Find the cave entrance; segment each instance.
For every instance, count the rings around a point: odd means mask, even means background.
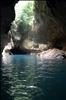
[[[18,1],[15,5],[14,10],[15,8],[15,20],[22,20],[21,18],[23,15],[26,19],[26,17],[30,17],[33,18],[33,11],[34,5],[34,1]],[[30,21],[30,20],[29,19],[29,21]]]
[[[23,45],[22,46],[26,44],[25,41],[29,40],[29,42],[32,38],[33,33],[32,30],[32,26],[34,18],[34,10],[33,12],[34,8],[34,1],[18,1],[18,3],[16,3],[14,8],[15,10],[15,19],[12,23],[11,28],[10,30],[15,40],[20,39],[21,39],[21,43],[23,43],[19,45]],[[31,45],[28,41],[27,43],[30,45]]]

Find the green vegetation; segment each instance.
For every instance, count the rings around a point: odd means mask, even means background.
[[[22,39],[22,43],[23,41],[24,40],[29,37],[27,36],[30,35],[28,36],[32,35],[32,30],[31,32],[33,18],[34,17],[33,14],[33,3],[35,2],[31,1],[33,2],[29,2],[25,1],[28,3],[24,6],[24,9],[23,7],[20,15],[18,19],[17,17],[13,23],[12,23],[11,27],[11,31],[14,37],[15,35],[19,37],[19,35]]]

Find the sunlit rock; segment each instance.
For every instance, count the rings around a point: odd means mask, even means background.
[[[9,55],[9,51],[12,47],[11,43],[8,43],[4,48],[2,54],[3,56],[8,55]]]
[[[61,59],[65,58],[65,54],[64,51],[57,49],[53,48],[55,49],[49,49],[46,51],[42,51],[44,52],[39,53],[39,57],[42,59]]]
[[[48,44],[39,44],[39,48],[40,50],[44,50],[48,49]]]
[[[10,51],[10,50],[12,47],[11,43],[8,43],[4,48],[2,54],[2,63],[7,64],[11,62],[10,54],[12,54]]]

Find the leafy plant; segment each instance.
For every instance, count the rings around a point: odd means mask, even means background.
[[[12,23],[11,30],[13,34],[16,34],[17,34],[17,37],[19,33],[20,35],[21,33],[22,38],[22,42],[26,37],[27,39],[28,35],[32,33],[31,30],[32,25],[31,27],[32,24],[31,24],[33,17],[33,2],[28,2],[24,7],[23,9],[22,7],[22,12],[19,18],[20,19],[14,19],[16,20]],[[15,36],[15,35],[14,35],[14,36]]]

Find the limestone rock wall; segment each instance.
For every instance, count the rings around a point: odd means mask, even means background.
[[[8,32],[10,28],[12,20],[13,21],[15,17],[15,14],[14,7],[15,3],[19,0],[1,0],[0,6],[1,10],[1,31],[0,36],[1,34],[1,40],[0,38],[1,42],[1,51],[2,51],[4,47],[8,42],[9,41],[8,36]]]
[[[45,0],[43,1],[35,1],[35,10],[34,8],[35,13],[35,17],[34,28],[34,32],[37,33],[36,37],[38,38],[37,41],[38,42],[46,43],[48,42],[52,42],[50,43],[54,46],[52,47],[63,48],[63,46],[66,41],[66,27],[65,29],[66,25],[66,16],[65,18],[66,14],[65,16],[66,12],[66,1],[62,0],[61,1],[60,3],[58,0]]]
[[[38,33],[34,36],[36,37],[34,38],[38,40],[35,40],[41,43],[46,43],[50,41],[54,47],[62,48],[64,44],[64,48],[65,47],[66,41],[66,1],[64,0],[60,0],[60,3],[59,0],[42,0],[44,1],[35,0],[35,4],[34,7],[35,5],[34,12],[35,16],[34,29],[34,33]],[[0,9],[1,7],[1,40],[0,38],[1,42],[1,52],[2,50],[9,40],[8,39],[8,32],[10,28],[11,22],[14,20],[15,16],[14,6],[18,0],[1,0]]]

